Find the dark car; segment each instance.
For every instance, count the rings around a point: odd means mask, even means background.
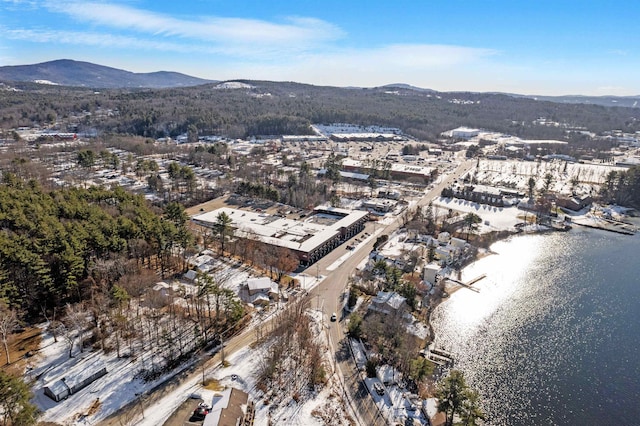
[[[190,420],[204,420],[206,416],[209,412],[209,408],[207,406],[199,405],[194,411],[192,416]]]
[[[385,391],[383,387],[380,383],[375,383],[374,385],[374,389],[376,393],[380,396],[383,396],[385,392]]]

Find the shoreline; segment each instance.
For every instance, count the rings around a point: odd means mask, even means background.
[[[515,236],[547,233],[552,231],[559,232],[564,232],[553,228],[541,227],[536,227],[533,232],[511,231],[495,231],[489,239],[488,247],[478,247],[476,254],[462,263],[458,271],[460,271],[478,261],[489,256],[498,254],[489,248],[496,242],[508,240]],[[444,283],[449,278],[443,278],[434,286],[435,290],[434,295],[430,297],[429,304],[425,318],[427,327],[429,331],[429,337],[425,341],[427,347],[436,341],[436,334],[433,328],[432,319],[433,312],[452,295],[465,287],[458,284],[452,286],[446,290]],[[623,234],[611,229],[592,226],[585,226],[576,222],[578,226],[590,229],[595,229],[608,232]],[[640,228],[640,220],[631,216],[629,225]],[[434,372],[433,383],[435,384],[437,373]],[[624,234],[632,237],[636,233],[630,234]]]
[[[455,364],[451,367],[437,368],[431,380],[441,380],[451,368],[462,370],[476,389],[483,391],[482,405],[493,410],[513,414],[512,407],[522,407],[529,414],[540,405],[549,416],[559,413],[566,397],[571,397],[575,407],[584,408],[581,412],[594,416],[602,413],[586,408],[585,401],[573,394],[570,385],[555,399],[535,398],[535,385],[553,383],[557,375],[550,375],[541,383],[534,370],[550,362],[557,371],[562,371],[561,361],[568,360],[580,371],[588,371],[590,378],[604,379],[599,364],[603,356],[614,356],[606,349],[599,346],[602,330],[612,329],[611,324],[618,326],[629,323],[634,311],[633,295],[637,295],[637,288],[626,284],[634,276],[633,257],[619,254],[636,252],[640,239],[578,227],[567,235],[534,236],[529,238],[508,240],[494,247],[502,256],[490,258],[466,271],[466,277],[472,277],[483,272],[493,275],[491,282],[484,283],[481,296],[462,292],[435,316],[435,306],[429,319],[434,331],[432,338],[438,348],[442,346],[453,353]],[[605,288],[611,288],[611,296],[594,309],[588,304],[593,295]],[[612,306],[619,306],[615,314],[607,315],[608,322],[599,327],[580,328],[579,324],[593,324],[602,318],[599,314]],[[622,361],[633,359],[633,344],[628,344],[615,354]],[[525,253],[531,261],[535,249],[538,269],[529,274],[533,262],[511,263]],[[584,266],[596,262],[598,266],[587,288],[584,277],[591,277],[590,272],[582,272],[577,277],[575,270],[585,271]],[[597,348],[596,354],[602,355],[583,361],[582,354],[585,346]],[[510,382],[504,389],[515,396],[501,396],[494,391],[506,381]],[[511,266],[515,272],[501,279],[501,268]],[[511,382],[513,372],[523,372],[522,381]],[[498,375],[493,363],[494,359],[505,362]],[[517,388],[521,385],[527,388],[524,399],[517,396]],[[563,256],[569,246],[576,247],[565,262]],[[572,314],[570,319],[558,314],[570,307]],[[522,339],[503,339],[512,332],[517,336],[528,336]],[[514,401],[522,404],[535,401],[535,406],[508,404]],[[529,362],[535,362],[536,368],[528,369]],[[559,269],[562,275],[548,274]],[[616,368],[607,366],[607,375]],[[591,394],[602,395],[601,391],[595,390]],[[530,305],[533,310],[520,309]],[[529,330],[526,334],[519,334],[521,330]],[[607,277],[618,272],[612,280]],[[624,391],[622,384],[616,391]],[[552,335],[553,339],[539,338]],[[571,264],[577,268],[562,267]],[[546,288],[554,289],[551,295]],[[630,335],[632,330],[623,332]],[[439,328],[435,333],[435,323]],[[493,315],[494,310],[501,314]]]

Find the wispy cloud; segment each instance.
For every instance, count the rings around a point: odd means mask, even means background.
[[[18,40],[42,43],[48,43],[118,48],[139,49],[182,52],[186,51],[200,51],[206,48],[205,46],[186,46],[182,44],[169,42],[136,38],[127,36],[104,33],[54,30],[30,29],[14,29],[2,28],[0,25],[0,29],[7,39]]]
[[[335,25],[319,19],[304,17],[290,17],[279,23],[262,20],[208,16],[190,19],[177,17],[119,4],[95,2],[61,1],[52,1],[47,3],[47,9],[64,14],[80,22],[94,24],[105,28],[116,29],[163,37],[175,37],[217,44],[243,46],[249,44],[263,46],[287,44],[291,49],[303,49],[342,37],[345,33]]]
[[[403,44],[364,49],[337,49],[311,54],[288,58],[276,63],[264,64],[258,68],[242,63],[230,63],[216,71],[215,78],[229,79],[241,78],[300,81],[321,84],[344,86],[374,86],[397,82],[405,82],[428,87],[435,84],[439,84],[454,75],[471,80],[475,79],[474,73],[495,72],[496,68],[490,59],[499,52],[489,49],[479,49],[460,46],[417,44]]]
[[[126,68],[135,71],[143,71],[154,60],[163,67],[163,60],[153,56],[153,52],[200,53],[189,57],[181,56],[179,70],[174,63],[172,69],[210,78],[244,78],[303,81],[319,84],[369,86],[401,81],[411,83],[449,79],[453,75],[464,74],[464,80],[474,79],[473,70],[494,71],[493,65],[487,66],[500,52],[490,49],[438,44],[390,44],[362,47],[342,47],[350,42],[347,33],[333,23],[310,17],[290,17],[277,21],[211,16],[176,16],[137,8],[110,0],[103,2],[94,0],[87,3],[74,0],[39,0],[40,7],[57,17],[52,21],[71,21],[74,29],[67,31],[55,26],[19,27],[10,24],[0,25],[4,39],[62,46],[91,46],[125,52],[146,51],[136,64],[136,59],[129,59]],[[84,60],[99,61],[85,55]],[[9,0],[13,3],[21,0]]]

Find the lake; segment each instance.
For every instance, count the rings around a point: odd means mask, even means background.
[[[434,310],[432,320],[436,335],[436,344],[453,352],[457,368],[464,372],[468,383],[480,393],[490,425],[639,425],[640,418],[640,235],[628,236],[577,227],[569,232],[514,237],[494,244],[490,249],[496,253],[483,258],[464,269],[462,278],[465,282],[486,272],[487,277],[474,285],[481,293],[461,289]]]

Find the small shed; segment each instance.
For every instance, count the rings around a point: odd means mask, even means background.
[[[50,383],[44,387],[44,393],[49,397],[55,401],[58,402],[68,397],[71,393],[69,388],[65,382],[65,378],[62,378]]]
[[[92,365],[84,365],[80,364],[78,368],[74,368],[68,371],[66,376],[57,379],[44,386],[44,393],[52,399],[57,402],[79,391],[101,377],[107,374],[107,370],[104,364],[101,363]]]

